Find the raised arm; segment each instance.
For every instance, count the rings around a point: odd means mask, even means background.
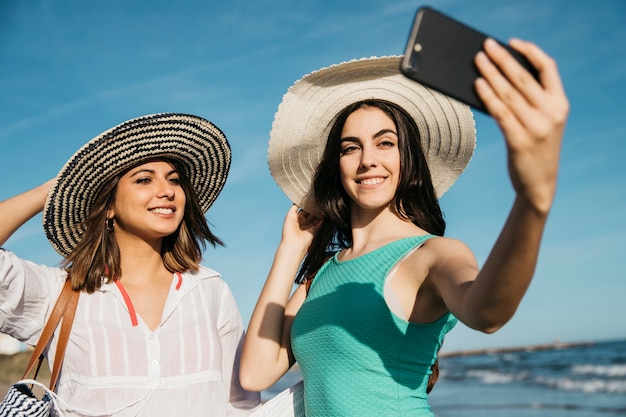
[[[31,218],[43,210],[48,191],[54,180],[50,180],[45,183],[37,187],[16,196],[0,202],[0,219],[3,219],[0,223],[0,246],[4,245],[14,232]]]
[[[246,334],[241,358],[240,373],[241,385],[247,390],[258,391],[268,388],[287,372],[294,362],[290,341],[291,324],[297,312],[304,301],[306,294],[305,285],[300,285],[290,298],[294,278],[301,263],[308,250],[317,227],[318,220],[303,212],[299,212],[294,204],[287,214],[283,228],[282,238],[275,255],[273,263],[252,315]]]
[[[507,51],[492,40],[485,42],[485,52],[477,56],[476,63],[482,76],[476,83],[477,92],[498,124],[506,140],[509,173],[515,193],[515,199],[505,225],[483,267],[477,276],[470,265],[454,271],[448,270],[443,274],[449,278],[440,290],[448,308],[462,321],[469,326],[487,332],[493,332],[505,324],[514,314],[531,281],[536,266],[540,245],[546,222],[556,191],[560,149],[569,107],[555,62],[534,44],[517,40],[511,40],[511,46],[527,57],[539,72],[539,83],[515,61]],[[472,283],[472,274],[477,277]]]

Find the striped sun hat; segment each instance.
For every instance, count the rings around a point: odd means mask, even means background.
[[[221,130],[209,121],[194,115],[169,113],[162,113],[132,119],[110,129],[95,137],[76,152],[60,171],[54,184],[50,189],[44,208],[43,225],[47,238],[56,251],[65,257],[73,251],[85,232],[85,224],[92,206],[103,186],[109,179],[142,161],[157,157],[168,157],[181,162],[194,189],[203,212],[208,210],[223,188],[230,168],[231,152],[227,139]]]
[[[312,179],[321,159],[331,128],[338,113],[348,106],[356,102],[369,99],[382,99],[397,104],[410,114],[416,123],[420,133],[420,139],[431,174],[437,197],[441,197],[457,179],[469,163],[476,144],[476,131],[472,112],[467,105],[429,88],[402,75],[400,71],[401,56],[390,56],[358,59],[326,67],[306,75],[291,86],[284,96],[275,115],[269,140],[268,161],[270,172],[277,184],[292,202],[314,214],[318,212],[315,206],[312,188]]]

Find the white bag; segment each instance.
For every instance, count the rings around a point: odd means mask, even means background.
[[[253,413],[250,417],[305,417],[305,416],[303,382],[303,380],[286,389],[262,405],[258,410]]]

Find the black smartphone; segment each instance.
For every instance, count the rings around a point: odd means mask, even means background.
[[[487,114],[487,110],[474,89],[474,81],[479,75],[474,62],[474,57],[482,48],[487,35],[480,32],[444,14],[426,6],[417,10],[401,64],[401,72],[406,76],[427,86],[463,102]],[[504,43],[497,41],[502,45],[537,79],[537,71],[528,61],[525,57]]]

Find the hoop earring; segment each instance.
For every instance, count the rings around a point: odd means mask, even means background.
[[[110,233],[113,233],[114,231],[114,222],[113,218],[107,218],[105,221],[105,226],[106,230]]]

